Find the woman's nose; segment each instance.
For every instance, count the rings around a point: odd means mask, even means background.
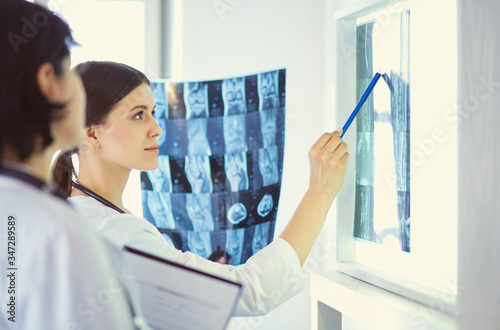
[[[155,118],[153,116],[152,120],[152,124],[153,126],[151,130],[150,130],[152,138],[153,137],[159,137],[163,133],[163,129],[160,126]]]

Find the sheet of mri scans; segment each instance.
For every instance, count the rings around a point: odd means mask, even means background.
[[[285,93],[286,71],[282,69],[258,74],[220,80],[189,82],[170,82],[160,81],[151,83],[156,104],[156,119],[164,132],[158,139],[160,144],[159,166],[156,170],[141,173],[143,216],[158,228],[168,242],[178,249],[195,253],[209,259],[234,265],[242,264],[252,255],[270,243],[273,238],[282,178],[285,125]]]

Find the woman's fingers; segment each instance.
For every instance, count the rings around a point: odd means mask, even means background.
[[[340,137],[342,133],[342,129],[340,129],[331,133],[324,133],[316,143],[312,147],[310,151],[310,157],[314,158],[323,153],[326,158],[331,156],[335,159],[339,160],[338,159],[342,158],[347,150],[347,146]],[[335,155],[329,155],[329,153],[333,153]]]
[[[340,137],[341,133],[341,128],[340,131],[338,130],[331,133],[324,133],[315,143],[311,148],[311,150],[317,150],[317,151],[321,150],[335,137]]]
[[[320,138],[312,147],[309,154],[311,169],[311,185],[322,190],[326,189],[335,194],[343,183],[343,179],[347,166],[349,155],[347,151],[347,145],[340,138],[341,130],[330,133],[325,133]]]

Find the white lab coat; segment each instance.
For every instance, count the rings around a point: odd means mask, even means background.
[[[131,313],[123,292],[112,273],[108,256],[102,241],[91,227],[81,219],[71,206],[63,200],[17,179],[0,175],[0,294],[2,310],[0,314],[0,329],[48,329],[52,330],[79,329],[132,329]],[[11,285],[6,273],[11,265],[8,265],[7,242],[9,235],[7,229],[9,214],[16,219],[15,237],[15,285]],[[11,316],[6,313],[6,305],[10,298],[8,287],[15,288],[15,324],[7,319]]]
[[[97,230],[101,234],[119,247],[126,245],[164,258],[173,261],[243,284],[243,290],[234,315],[241,316],[261,315],[267,313],[302,290],[304,286],[299,259],[294,250],[285,240],[278,238],[247,260],[244,265],[238,267],[216,263],[203,258],[190,252],[182,252],[169,245],[156,227],[146,220],[129,214],[121,214],[90,197],[84,196],[76,196],[68,198],[83,218],[90,222]]]

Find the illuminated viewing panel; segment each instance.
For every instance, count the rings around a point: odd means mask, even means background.
[[[366,0],[365,7],[358,5],[337,14],[335,40],[336,62],[334,74],[336,94],[335,103],[339,122],[345,122],[376,72],[382,74],[385,82],[380,79],[355,119],[356,125],[343,138],[352,149],[350,162],[342,189],[337,197],[337,266],[339,271],[385,289],[427,304],[444,290],[457,294],[457,147],[457,124],[449,119],[450,114],[456,113],[457,95],[457,74],[456,3],[452,0],[443,0],[438,3],[428,0],[394,2],[382,0],[375,4]],[[455,306],[452,298],[446,308],[451,313]]]
[[[389,78],[385,83],[379,82],[357,116],[356,151],[356,184],[355,191],[354,238],[410,253],[411,242],[410,237],[410,134],[409,69],[410,57],[409,50],[410,10],[405,10],[397,14],[389,15],[381,19],[359,19],[356,31],[356,99],[359,100],[375,73],[387,74]]]

